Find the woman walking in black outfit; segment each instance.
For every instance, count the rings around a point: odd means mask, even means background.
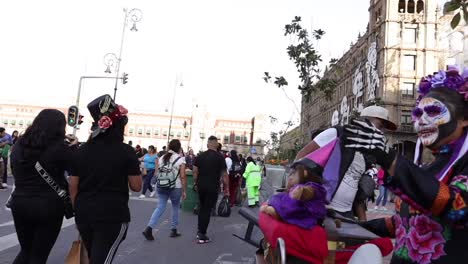
[[[70,183],[71,198],[74,202],[76,213],[75,220],[90,259],[90,264],[104,264],[111,263],[121,242],[125,239],[130,219],[130,213],[128,205],[129,197],[128,186],[133,191],[137,192],[141,190],[142,183],[138,159],[132,147],[123,143],[125,126],[128,121],[126,108],[115,104],[109,95],[105,95],[96,99],[87,106],[94,120],[91,136],[87,143],[78,149],[76,155],[76,162],[73,168]]]
[[[12,196],[11,209],[21,250],[13,263],[17,264],[28,263],[46,263],[50,252],[60,232],[64,214],[64,202],[39,174],[35,168],[35,163],[39,162],[61,189],[68,190],[68,185],[63,172],[71,167],[72,157],[72,151],[65,141],[65,127],[66,123],[64,114],[58,110],[46,109],[38,114],[32,124],[18,140],[11,154],[11,161],[16,188]],[[77,141],[73,139],[73,145]]]

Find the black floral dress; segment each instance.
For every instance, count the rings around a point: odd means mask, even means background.
[[[395,238],[395,246],[391,263],[395,264],[418,263],[422,264],[433,263],[468,263],[468,154],[466,150],[468,146],[466,130],[464,136],[455,143],[445,147],[435,154],[436,160],[428,166],[420,167],[401,157],[397,159],[396,168],[394,176],[386,178],[386,184],[393,192],[399,196],[395,202],[396,215],[388,218],[371,220],[362,225],[382,236],[389,236]]]

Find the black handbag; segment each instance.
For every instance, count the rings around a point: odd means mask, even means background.
[[[63,201],[64,203],[64,207],[65,217],[68,219],[74,217],[74,212],[72,204],[71,199],[67,191],[61,188],[42,166],[39,162],[36,162],[35,167],[36,170],[39,174],[44,180],[57,194]]]
[[[230,208],[228,196],[224,196],[218,206],[218,216],[225,217],[229,217],[231,213],[231,208]]]

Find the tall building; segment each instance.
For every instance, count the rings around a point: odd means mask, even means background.
[[[422,77],[445,67],[444,53],[439,44],[440,13],[436,0],[371,0],[369,10],[369,20],[366,32],[359,38],[342,57],[324,73],[324,77],[330,77],[336,80],[338,85],[331,101],[324,100],[323,94],[315,94],[308,103],[304,97],[302,101],[301,126],[303,137],[303,143],[308,142],[313,131],[326,128],[338,124],[346,124],[353,112],[360,112],[366,102],[373,100],[380,99],[384,107],[389,110],[391,120],[398,124],[398,130],[389,134],[389,143],[405,154],[411,155],[416,138],[411,121],[411,112],[417,96],[417,84]]]

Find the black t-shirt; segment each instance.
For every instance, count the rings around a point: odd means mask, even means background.
[[[198,167],[199,174],[198,179],[198,190],[208,192],[216,192],[219,190],[220,178],[223,172],[227,169],[225,161],[221,154],[216,151],[211,150],[207,150],[195,159],[194,166]]]
[[[47,172],[61,188],[68,190],[68,185],[64,174],[65,170],[70,170],[73,160],[73,151],[65,144],[63,140],[58,140],[48,146],[43,150],[33,154],[29,150],[25,149],[23,145],[19,143],[14,146],[10,157],[15,183],[15,189],[14,196],[39,196],[58,197],[57,193],[49,186],[39,174],[35,168],[37,160]]]
[[[128,175],[140,175],[139,161],[134,150],[129,145],[119,142],[108,142],[98,139],[85,144],[77,150],[76,157],[76,161],[72,171],[72,175],[79,177],[79,181],[78,192],[76,200],[76,222],[79,224],[86,223],[107,222],[118,223],[130,221],[130,214],[128,206],[129,195],[128,180]]]

